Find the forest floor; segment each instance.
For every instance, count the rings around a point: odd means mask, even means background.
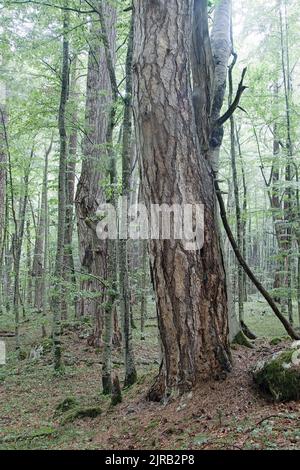
[[[261,397],[253,384],[250,368],[260,359],[281,348],[290,341],[281,327],[262,302],[253,301],[246,304],[246,321],[259,337],[253,350],[239,346],[233,349],[234,369],[224,381],[203,384],[192,392],[172,401],[167,404],[149,403],[145,398],[147,390],[154,378],[158,368],[158,354],[156,329],[148,325],[145,342],[140,340],[138,331],[134,329],[134,339],[139,381],[132,387],[123,391],[123,403],[111,408],[109,399],[100,393],[101,355],[92,347],[88,346],[86,338],[89,328],[87,323],[65,322],[63,330],[63,342],[65,367],[63,375],[53,376],[49,340],[41,337],[43,318],[33,312],[22,320],[21,341],[26,358],[18,362],[13,351],[14,338],[6,338],[8,354],[6,366],[0,366],[0,449],[222,449],[300,449],[300,402],[277,404]],[[92,406],[100,408],[101,414],[93,418],[76,419],[73,423],[63,423],[64,415],[55,410],[65,398],[75,397],[82,407]],[[114,351],[114,368],[122,380],[122,352]],[[0,317],[0,332],[13,330],[12,317]],[[39,359],[30,359],[30,349],[43,343],[44,353]],[[270,339],[281,336],[281,343],[271,346]],[[46,321],[46,331],[50,332],[50,317]]]

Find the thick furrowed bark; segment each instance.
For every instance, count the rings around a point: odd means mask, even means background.
[[[204,204],[205,230],[203,248],[189,251],[182,240],[151,240],[150,253],[154,285],[156,296],[159,327],[163,351],[163,363],[158,381],[149,395],[152,399],[159,399],[174,392],[184,392],[200,381],[223,376],[231,368],[228,338],[227,299],[225,274],[215,217],[215,202],[213,176],[203,156],[199,156],[199,149],[196,135],[189,77],[190,71],[188,59],[191,41],[191,3],[186,1],[172,0],[167,5],[157,2],[136,2],[134,73],[134,108],[139,150],[141,158],[143,197],[149,211],[151,204]]]

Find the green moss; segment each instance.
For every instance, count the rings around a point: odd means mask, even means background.
[[[235,337],[232,342],[233,345],[236,344],[244,346],[249,348],[253,348],[254,347],[253,345],[248,339],[242,331],[239,331]]]
[[[254,372],[254,379],[264,393],[270,394],[274,399],[276,401],[281,401],[298,400],[300,397],[300,367],[292,364],[292,356],[295,350],[288,350],[281,353],[277,356],[266,362],[262,365],[258,366]]]
[[[81,419],[87,417],[91,418],[95,418],[96,417],[102,413],[102,410],[98,407],[91,407],[81,408],[77,407],[70,410],[66,413],[61,421],[61,425],[64,425],[72,422],[76,420],[77,419]]]
[[[269,343],[271,345],[275,346],[281,343],[283,339],[280,337],[275,337],[271,339]]]
[[[18,359],[21,360],[21,361],[26,359],[27,357],[27,352],[23,350],[19,350],[18,353]]]
[[[56,408],[56,412],[58,412],[63,413],[72,409],[77,406],[78,406],[78,401],[73,397],[68,397],[58,404]]]

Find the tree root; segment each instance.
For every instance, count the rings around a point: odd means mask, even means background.
[[[241,321],[240,324],[243,332],[246,337],[252,340],[255,340],[257,337],[249,328],[245,323],[244,321]]]
[[[254,348],[253,344],[251,343],[242,330],[240,331],[239,331],[235,337],[232,342],[232,344],[237,344],[250,348]]]

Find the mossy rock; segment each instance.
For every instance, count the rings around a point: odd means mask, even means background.
[[[283,338],[279,337],[276,337],[272,338],[269,342],[269,344],[275,346],[279,344],[283,341]]]
[[[61,402],[57,405],[56,409],[56,413],[64,413],[78,406],[78,402],[76,398],[72,397],[67,397]]]
[[[102,411],[99,407],[93,406],[95,407],[89,407],[83,408],[77,407],[72,409],[65,413],[65,414],[61,421],[61,425],[63,425],[74,422],[77,419],[82,419],[87,417],[91,418],[95,418],[96,417],[102,413]]]
[[[262,392],[270,396],[277,402],[283,401],[300,400],[300,341],[298,345],[294,345],[289,349],[275,354],[269,359],[258,363],[253,371],[253,377]]]

